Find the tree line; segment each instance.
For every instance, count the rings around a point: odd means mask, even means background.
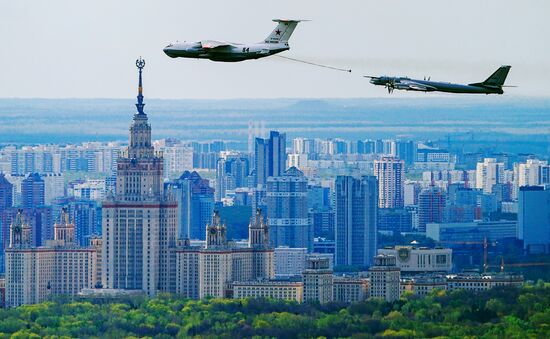
[[[173,295],[162,294],[154,298],[136,297],[114,300],[95,300],[60,298],[38,304],[0,310],[0,338],[79,338],[96,337],[119,338],[191,338],[375,338],[385,337],[402,338],[464,337],[507,338],[550,338],[550,284],[540,283],[528,285],[521,288],[501,287],[478,293],[461,290],[453,291],[435,291],[424,298],[406,294],[398,301],[390,303],[379,300],[372,300],[351,304],[332,303],[326,304],[302,303],[262,299],[227,299],[189,300]]]

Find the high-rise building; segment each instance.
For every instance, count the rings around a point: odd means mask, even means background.
[[[179,143],[180,144],[176,144],[163,147],[164,167],[164,175],[167,177],[171,177],[175,174],[176,175],[185,171],[193,169],[193,148],[187,145]]]
[[[527,159],[525,163],[514,164],[515,192],[516,192],[515,196],[517,196],[520,187],[525,186],[536,186],[548,184],[550,183],[550,166],[547,161],[543,161],[536,159]]]
[[[29,209],[45,205],[45,183],[38,173],[32,173],[22,181],[21,190],[21,206],[24,208]]]
[[[479,219],[480,215],[480,210],[477,205],[478,196],[481,194],[479,190],[475,190],[471,188],[465,187],[461,184],[450,184],[447,189],[447,199],[445,207],[445,213],[444,218],[445,222],[471,222],[476,219]]]
[[[216,180],[216,201],[219,201],[226,196],[226,192],[229,190],[233,191],[237,188],[248,187],[249,165],[248,159],[245,155],[233,152],[235,153],[223,154],[217,163]]]
[[[417,149],[417,145],[415,141],[409,140],[396,140],[396,154],[399,158],[404,161],[406,165],[413,165],[416,159]]]
[[[314,238],[321,237],[327,239],[333,240],[335,235],[335,213],[333,209],[326,207],[328,208],[322,209],[310,209],[309,215],[312,228],[313,228]]]
[[[380,298],[386,301],[391,302],[399,299],[401,290],[400,287],[400,268],[396,265],[396,256],[384,255],[377,255],[374,259],[374,265],[369,268],[370,288],[370,297],[375,298]]]
[[[0,215],[3,210],[4,210],[13,206],[13,185],[6,179],[4,174],[0,172]]]
[[[154,295],[159,291],[175,291],[175,280],[174,271],[177,224],[177,203],[171,194],[164,196],[163,175],[163,155],[154,151],[151,141],[151,127],[144,109],[142,90],[142,70],[145,63],[141,59],[136,62],[139,72],[139,83],[137,101],[137,112],[133,117],[133,122],[130,127],[130,140],[128,147],[117,161],[116,186],[116,195],[110,195],[103,204],[102,216],[103,254],[102,284],[105,288],[143,290],[147,295]]]
[[[374,174],[378,180],[378,208],[402,208],[404,205],[404,161],[393,157],[383,157],[380,159],[374,161]]]
[[[493,186],[500,183],[504,183],[505,168],[503,162],[497,162],[497,159],[493,158],[485,158],[483,162],[478,163],[476,169],[476,189],[482,189],[484,193],[492,193]]]
[[[292,167],[279,176],[269,177],[267,183],[267,217],[270,230],[270,238],[274,247],[284,246],[293,247],[304,247],[311,251],[313,250],[313,230],[309,221],[307,202],[307,179],[299,169]]]
[[[275,131],[270,131],[269,139],[256,138],[254,163],[255,179],[254,185],[266,185],[268,177],[276,177],[282,175],[286,168],[286,134]]]
[[[393,234],[408,232],[412,232],[412,214],[408,210],[404,209],[378,209],[378,218],[377,229],[378,231],[393,232]]]
[[[371,264],[376,252],[378,200],[377,181],[374,176],[363,176],[357,179],[350,176],[337,176],[335,185],[336,199],[335,216],[336,264],[340,266],[367,266]]]
[[[165,183],[165,190],[172,194],[178,205],[178,239],[184,239],[184,238],[204,240],[204,226],[211,220],[214,207],[214,190],[209,185],[208,179],[204,179],[196,172],[185,171],[178,179]]]
[[[418,217],[419,219],[418,228],[418,232],[426,232],[426,224],[431,223],[439,223],[443,221],[446,201],[446,197],[443,191],[438,186],[432,186],[421,191],[419,195]]]
[[[518,207],[519,239],[523,240],[525,250],[529,253],[550,253],[550,190],[546,190],[540,186],[520,186]]]

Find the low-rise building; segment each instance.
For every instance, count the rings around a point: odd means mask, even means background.
[[[406,273],[437,272],[451,272],[452,268],[452,249],[448,248],[434,248],[407,246],[396,246],[394,247],[388,247],[378,250],[378,254],[394,256],[396,257],[396,265],[400,268],[401,272]]]
[[[447,290],[463,289],[473,291],[483,291],[499,286],[511,286],[520,287],[524,284],[524,279],[522,275],[508,274],[501,273],[497,274],[465,274],[449,275],[446,277],[447,281]]]
[[[364,301],[369,297],[369,283],[368,279],[359,277],[335,276],[333,279],[333,301],[350,303]]]
[[[303,300],[303,284],[301,281],[269,280],[263,281],[233,282],[233,298],[265,298],[295,301],[301,303]]]
[[[434,290],[447,290],[447,279],[443,276],[420,276],[418,277],[410,278],[401,280],[401,293],[410,292],[418,296],[425,296],[429,294]]]
[[[426,236],[436,241],[444,243],[447,242],[453,243],[462,242],[483,242],[485,238],[494,241],[506,238],[518,238],[518,221],[476,221],[464,223],[428,223],[426,226]]]
[[[60,223],[54,224],[54,241],[48,241],[47,246],[33,247],[30,240],[31,229],[25,220],[20,210],[10,228],[10,246],[6,250],[6,306],[11,307],[27,304],[39,303],[45,300],[51,295],[75,295],[85,288],[94,288],[97,282],[97,256],[96,249],[92,247],[80,247],[75,244],[74,225],[69,223],[67,211],[63,210]]]

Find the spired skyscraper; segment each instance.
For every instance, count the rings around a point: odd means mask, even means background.
[[[141,59],[136,62],[139,72],[139,80],[137,110],[133,117],[133,122],[130,127],[130,142],[128,147],[117,160],[116,195],[110,195],[103,204],[102,218],[103,240],[103,258],[102,283],[105,288],[142,290],[149,295],[154,295],[159,291],[175,292],[175,276],[172,271],[175,264],[175,255],[173,250],[176,246],[177,204],[169,192],[165,197],[163,182],[163,155],[154,151],[151,140],[151,128],[144,110],[142,90],[142,72],[145,62]]]

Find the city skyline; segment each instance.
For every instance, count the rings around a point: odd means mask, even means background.
[[[550,85],[545,76],[550,73],[550,26],[546,24],[550,3],[538,0],[526,4],[511,0],[444,2],[435,0],[382,2],[374,0],[274,2],[206,0],[199,2],[129,0],[84,2],[19,0],[0,4],[0,63],[3,67],[0,85],[0,289],[0,333],[6,337],[123,338],[152,337],[303,338],[408,337],[549,337],[550,299]]]

